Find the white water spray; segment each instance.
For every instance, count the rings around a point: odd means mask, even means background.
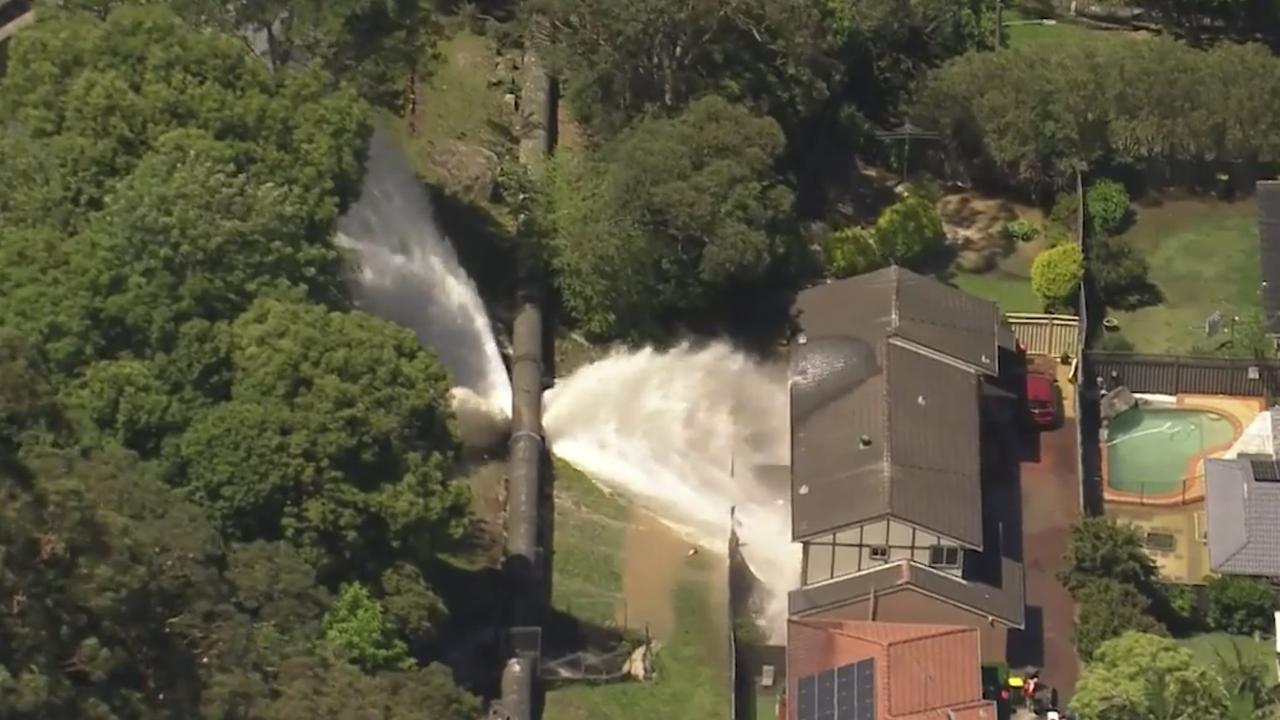
[[[454,249],[438,230],[427,194],[390,135],[380,129],[375,131],[370,143],[366,179],[360,197],[338,224],[337,245],[351,252],[358,266],[349,277],[357,306],[374,315],[413,330],[422,344],[432,348],[453,377],[456,408],[475,409],[478,405],[503,419],[510,414],[512,390],[484,304],[473,281],[461,266]]]
[[[799,548],[791,543],[787,482],[766,479],[763,468],[785,466],[789,461],[788,409],[785,368],[762,365],[721,341],[700,348],[684,345],[663,353],[650,349],[613,355],[560,380],[545,396],[544,430],[553,453],[657,515],[694,542],[714,550],[726,547],[730,524],[730,508],[736,506],[738,532],[747,563],[767,587],[766,622],[778,639],[785,630],[786,592],[799,580]]]

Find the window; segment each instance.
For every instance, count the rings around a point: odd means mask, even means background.
[[[949,546],[935,545],[930,548],[929,562],[931,566],[938,567],[954,568],[959,566],[959,548],[954,546]]]
[[[1177,545],[1175,536],[1173,534],[1161,532],[1148,532],[1145,539],[1145,544],[1148,549],[1159,551],[1170,552],[1175,550]]]
[[[878,561],[886,561],[889,557],[889,547],[882,545],[870,546],[870,559]]]

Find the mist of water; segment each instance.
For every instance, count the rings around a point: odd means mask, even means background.
[[[512,394],[507,372],[485,307],[475,285],[460,264],[454,248],[439,231],[427,193],[390,134],[379,128],[371,138],[365,183],[360,197],[339,222],[336,244],[350,253],[356,266],[348,276],[357,306],[372,314],[413,330],[422,344],[433,349],[453,378],[456,409],[471,415],[483,411],[504,419],[510,412]]]
[[[800,560],[798,547],[791,543],[787,482],[766,471],[789,463],[788,405],[785,367],[761,364],[722,341],[699,347],[685,345],[663,352],[650,349],[616,354],[583,368],[561,380],[545,395],[544,429],[552,452],[614,491],[626,496],[682,532],[690,541],[714,550],[726,547],[730,524],[730,508],[736,506],[737,527],[744,555],[754,574],[768,586],[765,613],[768,626],[778,638],[786,627],[786,591],[798,582]]]

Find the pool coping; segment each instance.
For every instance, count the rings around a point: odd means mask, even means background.
[[[1203,500],[1205,493],[1203,473],[1197,473],[1196,469],[1205,459],[1229,450],[1243,435],[1245,428],[1243,422],[1236,415],[1211,406],[1189,402],[1187,396],[1177,395],[1174,406],[1180,409],[1212,413],[1228,419],[1233,426],[1233,436],[1229,441],[1200,451],[1188,459],[1180,489],[1167,493],[1154,495],[1115,489],[1109,482],[1109,444],[1099,437],[1103,501],[1137,505],[1174,506],[1192,504]],[[1265,409],[1265,402],[1259,401],[1260,408]]]

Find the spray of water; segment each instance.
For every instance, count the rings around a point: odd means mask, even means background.
[[[655,513],[694,542],[712,549],[725,547],[730,525],[730,508],[736,506],[737,528],[745,557],[754,574],[767,585],[766,620],[777,637],[784,631],[786,614],[785,590],[797,583],[800,553],[791,542],[786,482],[769,481],[766,469],[786,465],[790,459],[785,368],[760,364],[722,341],[699,347],[685,345],[663,352],[650,349],[616,354],[581,369],[559,382],[545,395],[544,427],[551,450],[604,485]]]
[[[460,264],[453,246],[439,232],[427,194],[392,137],[385,130],[377,129],[371,138],[365,183],[361,195],[339,223],[336,244],[349,251],[356,266],[349,277],[357,306],[372,314],[413,330],[422,344],[432,348],[453,377],[456,408],[473,414],[479,409],[502,418],[510,414],[512,391],[486,310],[475,285]]]

